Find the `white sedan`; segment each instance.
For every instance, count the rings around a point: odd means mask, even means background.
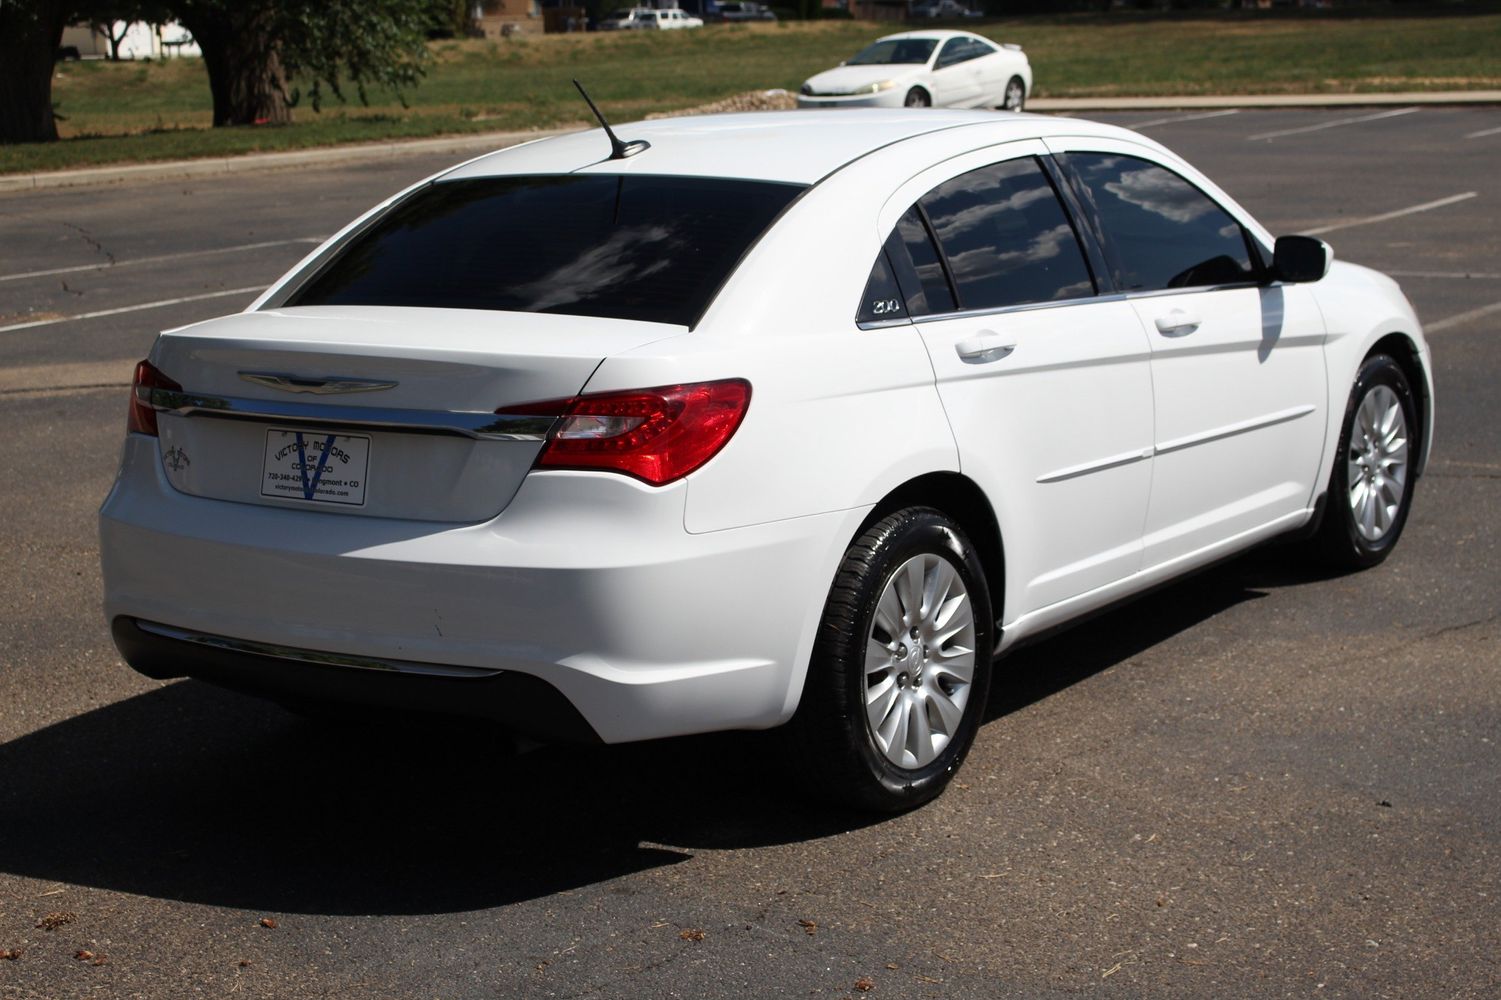
[[[618,742],[728,729],[774,729],[794,750],[792,776],[828,796],[873,809],[907,809],[940,793],[981,729],[995,657],[1058,626],[1271,539],[1300,534],[1310,554],[1345,569],[1377,565],[1398,544],[1433,437],[1432,365],[1418,319],[1394,282],[1303,235],[1275,238],[1208,178],[1156,142],[1118,127],[1021,115],[900,111],[710,115],[628,125],[616,144],[594,129],[483,156],[398,193],[329,239],[242,313],[162,333],[136,373],[120,470],[100,515],[106,614],[125,660],[150,677],[194,676],[300,707],[375,704],[488,717],[536,737]]]
[[[798,107],[808,108],[895,107],[995,107],[1020,112],[1032,90],[1032,71],[1027,57],[1018,44],[998,44],[966,31],[913,31],[881,38],[839,67],[813,76],[800,87]]]

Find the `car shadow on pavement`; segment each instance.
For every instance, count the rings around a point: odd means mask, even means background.
[[[1307,578],[1299,570],[1287,568],[1288,560],[1279,549],[1270,548],[1251,553],[1128,602],[1063,631],[1017,648],[996,665],[985,721],[989,722],[1024,708],[1129,659],[1237,605],[1265,597],[1272,586],[1293,584]],[[1279,574],[1275,585],[1269,583],[1271,573]]]
[[[750,846],[806,840],[853,829],[879,819],[813,809],[791,809],[760,744],[750,734],[728,734],[614,747],[549,747],[520,752],[490,728],[456,723],[345,727],[306,722],[269,704],[187,680],[77,716],[0,746],[0,871],[162,898],[283,913],[382,914],[459,912],[532,899],[687,860],[691,852],[654,845],[685,840],[697,846]]]
[[[0,870],[24,876],[191,902],[283,913],[396,914],[459,912],[532,899],[683,861],[695,850],[747,848],[815,839],[886,821],[817,804],[797,804],[764,734],[722,734],[612,747],[546,747],[523,752],[489,728],[458,723],[339,726],[304,721],[271,704],[190,681],[177,683],[71,718],[0,746]],[[1263,596],[1244,582],[1257,570],[1241,561],[1166,590],[1012,655],[987,707],[988,720],[1013,712],[1123,661],[1241,602]]]

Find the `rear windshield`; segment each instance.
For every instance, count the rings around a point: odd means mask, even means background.
[[[287,305],[385,305],[540,312],[649,321],[692,327],[746,250],[803,188],[797,185],[716,178],[595,175],[478,178],[434,183],[400,202],[347,245],[292,297]]]

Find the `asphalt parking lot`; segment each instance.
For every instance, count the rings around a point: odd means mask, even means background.
[[[956,785],[932,806],[889,820],[826,812],[784,796],[759,740],[737,734],[614,748],[515,751],[493,734],[465,728],[321,728],[266,705],[191,682],[152,683],[120,664],[101,615],[94,514],[113,477],[131,368],[158,330],[234,310],[355,213],[454,158],[411,156],[372,164],[0,195],[0,546],[0,997],[324,996],[359,997],[944,997],[1501,996],[1501,569],[1496,540],[1501,501],[1501,109],[1423,108],[1100,114],[1162,140],[1202,168],[1275,232],[1318,232],[1340,256],[1397,275],[1428,327],[1436,361],[1438,439],[1401,547],[1383,567],[1334,579],[1302,571],[1277,549],[1252,554],[1005,660],[978,743]]]

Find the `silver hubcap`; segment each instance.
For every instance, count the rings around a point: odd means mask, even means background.
[[[926,98],[920,93],[914,92],[909,94],[905,102],[908,107],[926,107],[927,103]]]
[[[1404,493],[1408,466],[1408,434],[1403,410],[1396,392],[1384,385],[1378,385],[1365,395],[1357,409],[1347,457],[1348,467],[1349,502],[1356,526],[1362,537],[1371,542],[1379,541],[1390,531],[1399,511]]]
[[[1009,110],[1015,110],[1021,106],[1023,97],[1023,92],[1022,87],[1019,83],[1013,82],[1008,87],[1005,94],[1005,108]]]
[[[973,610],[964,582],[951,562],[941,555],[926,553],[907,560],[889,577],[881,594],[867,648],[864,674],[867,718],[874,743],[890,762],[904,768],[921,768],[935,760],[960,727],[969,699],[975,667],[975,632]]]

